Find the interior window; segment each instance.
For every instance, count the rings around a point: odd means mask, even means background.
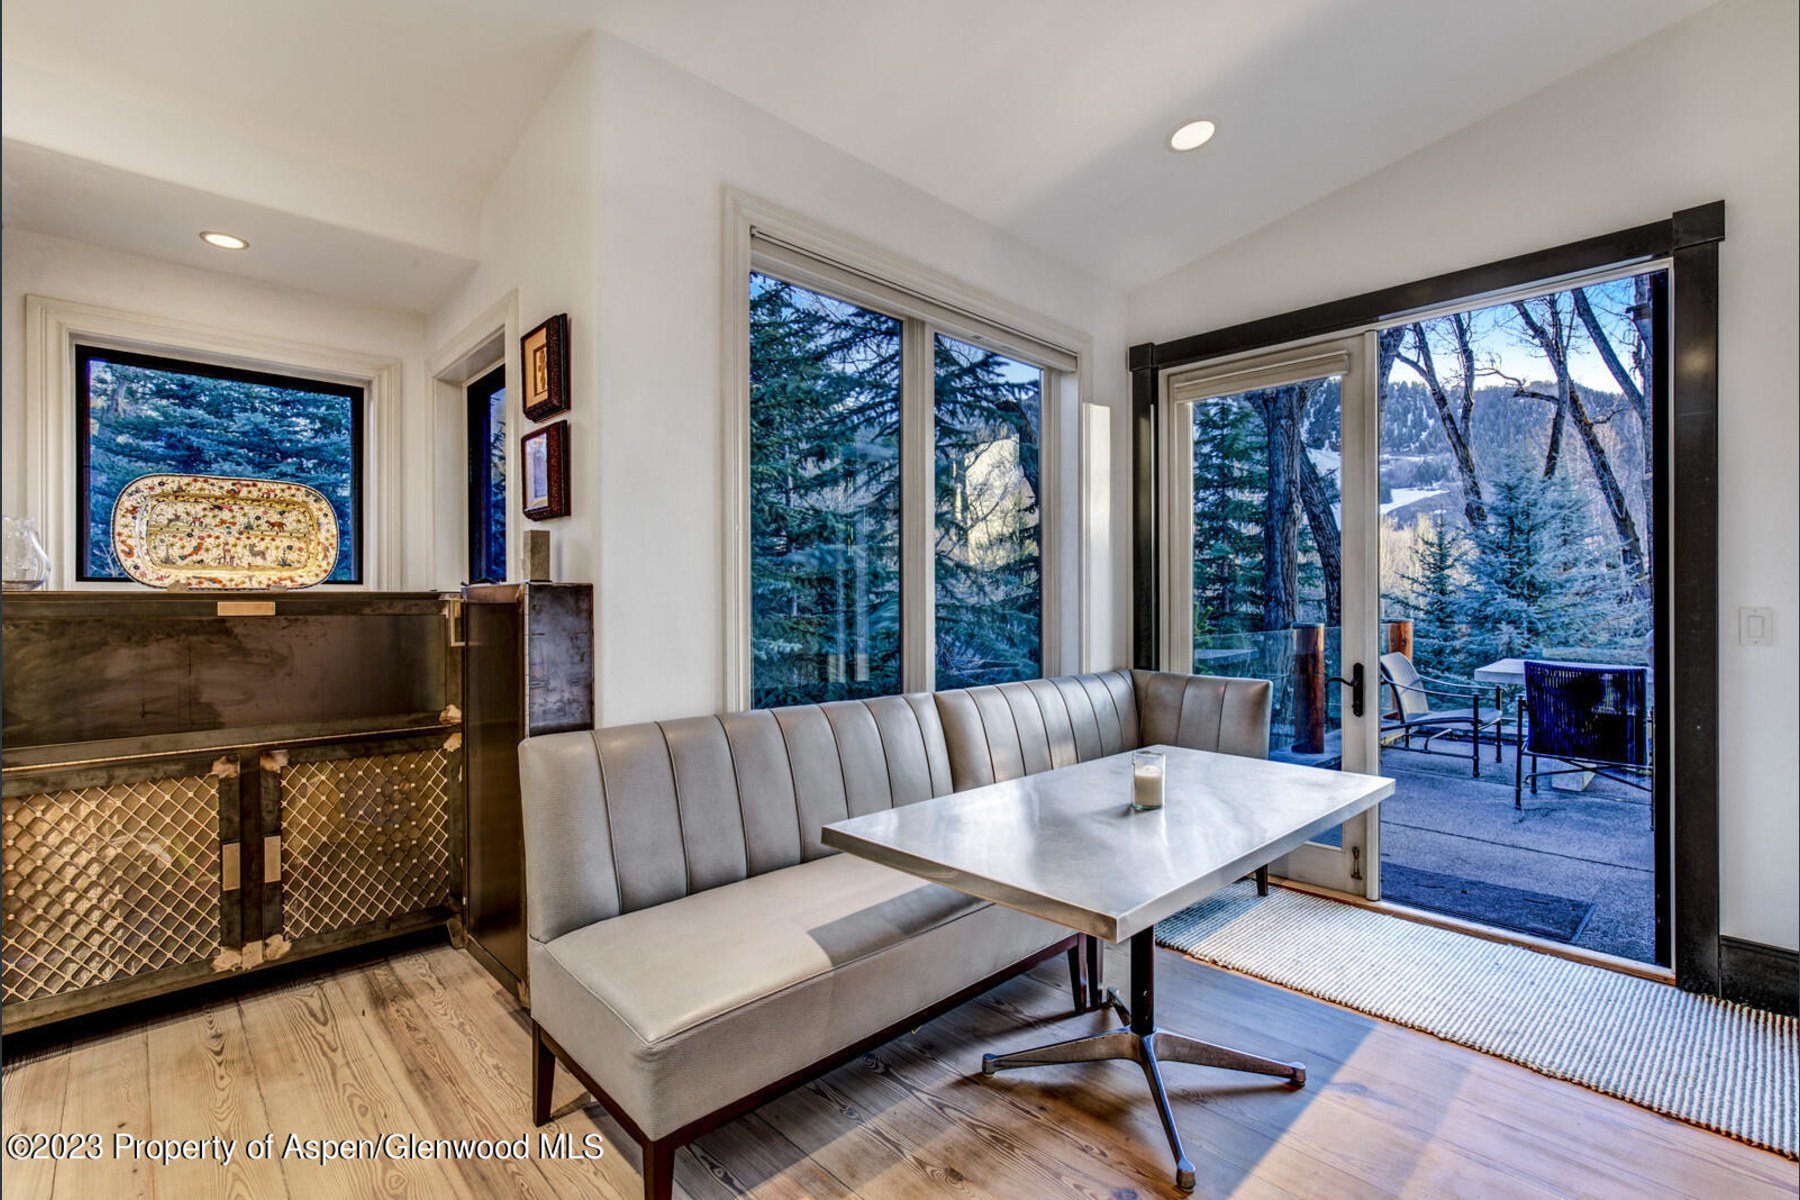
[[[340,553],[328,583],[361,582],[360,495],[364,392],[360,387],[88,346],[77,346],[78,576],[83,581],[123,581],[126,577],[113,552],[111,528],[113,506],[122,489],[136,477],[159,473],[202,474],[267,479],[313,486],[331,502],[339,525]]]

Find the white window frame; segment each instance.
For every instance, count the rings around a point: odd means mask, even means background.
[[[397,587],[403,574],[399,361],[300,342],[253,336],[192,322],[33,295],[25,297],[25,452],[21,457],[29,515],[36,515],[51,562],[49,588],[69,590],[137,590],[144,586],[130,581],[78,581],[78,532],[75,366],[77,345],[137,352],[256,371],[330,381],[363,388],[365,408],[361,499],[362,583],[318,585],[326,590],[368,591]]]
[[[1091,338],[1079,331],[760,199],[727,187],[724,198],[724,268],[721,359],[724,436],[722,440],[724,621],[723,708],[748,709],[752,694],[749,516],[750,383],[749,275],[763,272],[903,319],[901,522],[902,644],[901,687],[908,692],[935,690],[935,445],[931,339],[939,332],[1045,369],[1046,380],[1040,413],[1041,670],[1049,677],[1080,658],[1079,612],[1065,611],[1064,596],[1079,590],[1060,586],[1065,565],[1078,567],[1079,513],[1064,510],[1077,501],[1080,403],[1091,391]]]
[[[442,592],[458,591],[469,573],[467,387],[501,363],[506,369],[508,448],[506,491],[507,577],[523,577],[524,531],[517,467],[519,431],[528,427],[522,411],[522,365],[519,358],[520,328],[517,292],[514,288],[447,340],[427,360],[434,434],[431,461],[433,506],[434,587]]]

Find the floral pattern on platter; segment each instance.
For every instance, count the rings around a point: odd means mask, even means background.
[[[333,572],[339,553],[339,524],[326,496],[306,485],[269,480],[181,474],[151,474],[134,479],[121,491],[112,514],[114,551],[128,577],[150,586],[178,590],[282,590],[308,587],[320,583]]]

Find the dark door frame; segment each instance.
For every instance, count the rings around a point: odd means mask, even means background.
[[[1666,717],[1655,726],[1655,760],[1670,767],[1656,772],[1657,958],[1674,965],[1678,985],[1689,991],[1720,993],[1718,758],[1718,549],[1717,544],[1718,244],[1725,236],[1724,201],[1713,202],[1646,225],[1183,338],[1131,346],[1133,664],[1147,670],[1160,666],[1156,427],[1162,373],[1210,359],[1393,323],[1412,313],[1540,283],[1552,289],[1561,278],[1667,258],[1676,286],[1655,287],[1658,372],[1655,381],[1657,481],[1655,504],[1655,683],[1657,711],[1673,715],[1672,697],[1680,695],[1680,721]]]

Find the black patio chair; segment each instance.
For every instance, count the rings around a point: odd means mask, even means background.
[[[1535,796],[1538,778],[1589,772],[1643,791],[1650,791],[1649,724],[1647,669],[1636,667],[1527,661],[1525,665],[1524,699],[1519,709],[1518,754],[1515,770],[1515,809],[1522,809],[1522,792],[1527,779]],[[1539,768],[1540,757],[1568,764],[1549,770]],[[1532,771],[1524,771],[1525,756],[1532,757]]]
[[[1497,709],[1491,718],[1482,712],[1483,689],[1474,685],[1421,676],[1406,653],[1392,652],[1380,656],[1382,686],[1390,690],[1394,700],[1391,708],[1384,707],[1381,734],[1400,733],[1405,748],[1412,750],[1415,736],[1424,738],[1420,753],[1446,754],[1450,752],[1430,748],[1437,738],[1468,737],[1472,776],[1479,779],[1482,732],[1493,729],[1495,762],[1501,762],[1501,728],[1504,715]],[[1461,702],[1459,707],[1433,708],[1433,697]]]

